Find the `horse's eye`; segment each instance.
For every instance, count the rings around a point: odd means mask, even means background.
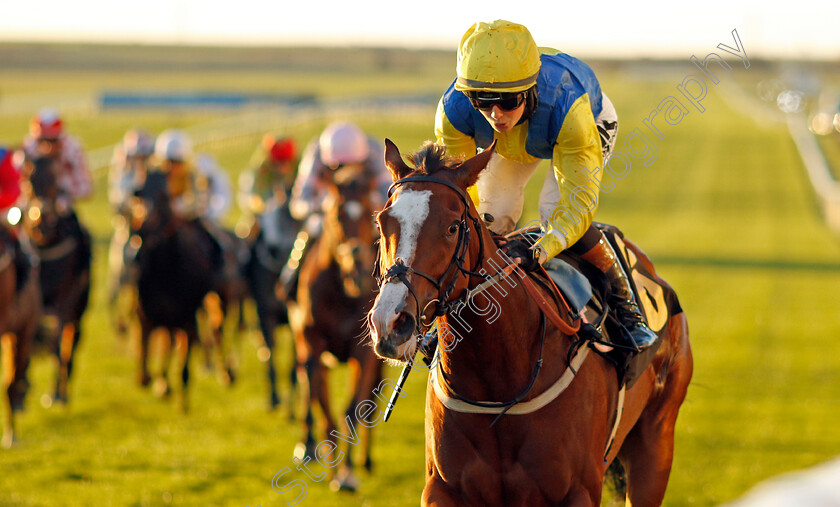
[[[456,222],[452,224],[451,224],[448,229],[448,234],[453,235],[458,232],[459,224],[460,223]]]

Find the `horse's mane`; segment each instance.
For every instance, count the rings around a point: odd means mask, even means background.
[[[412,160],[414,164],[416,172],[426,175],[431,175],[437,172],[452,169],[454,163],[459,161],[447,156],[445,146],[437,144],[431,141],[426,141],[417,152],[412,155]]]
[[[465,189],[474,185],[478,177],[478,173],[471,173],[467,170],[463,170],[461,163],[465,161],[461,158],[448,156],[446,152],[446,147],[427,140],[415,154],[411,157],[414,164],[416,173],[426,175],[435,175],[449,180]]]

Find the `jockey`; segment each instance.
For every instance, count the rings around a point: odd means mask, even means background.
[[[232,201],[231,181],[227,173],[218,163],[215,157],[207,153],[198,153],[195,158],[195,166],[200,176],[199,181],[204,183],[199,185],[199,195],[201,199],[201,207],[204,211],[204,215],[212,221],[218,224],[230,208]]]
[[[130,201],[137,191],[142,188],[147,174],[151,167],[151,158],[154,152],[155,138],[144,130],[132,128],[125,133],[121,142],[115,146],[108,175],[109,181],[108,199],[116,214],[113,220],[114,232],[109,249],[109,301],[115,302],[124,278],[128,273],[125,269],[136,253],[135,248],[129,245],[130,233],[126,216],[129,212]]]
[[[109,201],[115,212],[122,213],[136,190],[142,187],[145,177],[151,165],[151,158],[154,152],[155,142],[155,137],[143,130],[132,128],[125,133],[122,142],[115,146],[109,173]]]
[[[43,156],[59,160],[58,184],[62,192],[62,200],[69,208],[76,200],[86,198],[92,194],[93,188],[92,176],[88,167],[85,154],[78,139],[64,132],[62,120],[56,111],[51,109],[42,109],[30,122],[29,134],[23,139],[23,149],[30,161]]]
[[[21,208],[15,206],[21,194],[20,177],[20,167],[22,163],[23,154],[13,152],[0,144],[0,241],[7,243],[11,248],[14,256],[13,261],[15,266],[17,291],[21,289],[27,280],[30,269],[33,265],[37,265],[37,256],[19,226],[22,218]]]
[[[321,232],[323,214],[328,196],[329,180],[333,171],[345,166],[356,164],[363,166],[367,177],[375,180],[377,184],[372,196],[372,201],[375,207],[383,207],[387,199],[387,192],[392,182],[390,175],[384,164],[383,147],[376,139],[368,136],[355,124],[347,122],[335,122],[326,127],[318,139],[312,141],[304,150],[292,192],[290,210],[293,217],[304,222],[288,262],[281,275],[280,283],[287,297],[294,297],[294,288],[297,278],[297,270],[307,246],[312,238],[317,238]]]
[[[270,133],[265,135],[260,145],[252,157],[251,169],[242,172],[239,181],[238,203],[243,212],[244,223],[250,230],[256,220],[259,224],[261,230],[268,244],[277,245],[280,241],[280,233],[274,225],[265,222],[272,219],[273,215],[270,211],[287,202],[290,196],[296,172],[297,148],[295,141],[288,137],[276,137]]]
[[[166,175],[166,190],[174,212],[181,218],[189,220],[196,218],[200,215],[199,208],[199,196],[197,195],[196,172],[194,165],[194,155],[192,141],[185,132],[174,129],[167,129],[157,137],[154,150],[154,171]]]
[[[223,172],[212,157],[208,158],[195,155],[192,142],[188,135],[181,130],[169,129],[161,133],[155,142],[154,157],[156,164],[155,171],[166,175],[166,191],[174,214],[184,220],[197,223],[205,230],[213,243],[218,255],[214,261],[218,267],[222,265],[228,241],[223,236],[212,214],[226,211],[230,202],[230,191],[228,186],[227,197],[213,193],[214,189],[209,178],[202,170],[218,175],[217,171]],[[200,170],[196,165],[203,159],[203,165]],[[215,191],[219,192],[218,182]]]
[[[0,211],[2,211],[3,225],[8,225],[5,219],[10,209],[17,201],[21,193],[19,169],[14,165],[14,152],[0,145]],[[13,221],[17,223],[18,219]]]
[[[611,306],[637,350],[648,348],[657,336],[645,325],[626,274],[609,243],[592,221],[597,206],[602,168],[614,145],[617,129],[617,114],[590,67],[572,56],[547,48],[539,49],[526,27],[502,19],[488,23],[480,22],[470,27],[461,39],[457,59],[457,77],[442,96],[438,106],[435,123],[436,140],[454,156],[471,156],[496,140],[496,151],[470,193],[481,216],[488,213],[495,219],[488,225],[492,232],[502,235],[512,232],[522,213],[525,186],[542,159],[550,160],[552,170],[546,175],[539,201],[539,211],[545,235],[531,247],[518,239],[505,242],[501,248],[525,269],[530,271],[567,248],[604,272],[612,287]]]

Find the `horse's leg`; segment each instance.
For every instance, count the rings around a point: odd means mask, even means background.
[[[61,336],[60,353],[60,361],[59,376],[56,394],[56,400],[65,404],[68,400],[69,383],[72,375],[74,355],[80,338],[80,321],[79,320],[66,324],[62,330]]]
[[[361,382],[362,370],[358,358],[351,358],[348,362],[348,383],[352,388],[352,396],[348,406],[345,412],[345,421],[349,421],[353,425],[358,437],[363,445],[367,445],[369,430],[358,422],[355,414],[357,405],[365,397],[361,391]],[[354,469],[353,447],[348,445],[346,456],[334,482],[334,486],[341,490],[352,491],[356,491],[361,483],[355,474]],[[348,435],[352,433],[348,428]]]
[[[305,456],[314,458],[314,451],[316,442],[314,436],[314,423],[313,406],[316,402],[320,379],[318,378],[319,372],[319,359],[310,357],[298,366],[301,370],[298,375],[303,381],[301,385],[305,391],[302,395],[306,405],[303,423],[303,441],[296,446],[295,455],[298,459],[303,459]]]
[[[2,435],[2,446],[5,448],[10,448],[14,440],[14,431],[12,402],[14,385],[14,379],[16,375],[15,367],[16,363],[15,359],[18,354],[18,341],[15,335],[11,333],[7,333],[0,336],[0,356],[2,360],[2,398],[3,422]]]
[[[136,287],[132,284],[130,280],[125,280],[120,286],[116,303],[116,325],[119,338],[131,338],[132,329],[135,322],[135,318],[137,314],[137,294]]]
[[[371,353],[369,359],[363,363],[361,368],[362,372],[359,390],[362,399],[368,399],[376,403],[376,398],[372,396],[373,391],[382,379],[382,363]],[[373,464],[372,457],[372,434],[373,428],[365,428],[362,448],[364,452],[363,465],[368,472],[372,471]]]
[[[222,330],[220,349],[224,351],[223,357],[226,374],[231,384],[235,382],[237,375],[233,350],[237,349],[240,342],[240,329],[239,324],[241,320],[242,306],[242,298],[238,295],[234,293],[235,288],[231,288],[231,293],[226,300],[224,308],[224,318]],[[227,340],[223,339],[227,336]]]
[[[269,409],[273,411],[280,403],[280,399],[277,390],[277,378],[274,353],[275,347],[275,342],[274,331],[276,327],[276,320],[264,303],[257,302],[257,311],[260,329],[262,334],[265,350],[257,352],[260,360],[265,360],[270,393],[269,404]],[[296,369],[292,368],[293,372]]]
[[[329,395],[329,371],[327,367],[320,359],[320,353],[314,361],[316,374],[314,382],[311,379],[310,392],[316,393],[318,402],[321,407],[325,421],[327,439],[336,445],[335,431],[337,428],[336,420],[332,412]],[[357,488],[352,482],[352,478],[347,482],[342,480],[339,485],[341,489],[353,491]],[[350,461],[350,456],[352,449],[348,447],[346,463]],[[352,431],[347,429],[348,436]]]
[[[56,378],[55,388],[54,401],[60,403],[66,403],[68,398],[68,388],[70,369],[70,364],[75,344],[76,327],[74,322],[66,322],[59,329],[57,358],[58,360],[58,370]]]
[[[663,386],[644,410],[636,424],[623,443],[619,455],[627,476],[627,502],[636,507],[661,505],[664,497],[672,463],[674,446],[674,431],[679,408],[685,398],[692,371],[692,359],[687,337],[687,327],[684,314],[679,314],[671,318],[669,323],[671,336],[675,336],[670,343],[673,351],[666,371],[659,373],[664,375]]]
[[[296,412],[295,412],[298,387],[300,385],[298,369],[294,365],[290,368],[289,377],[289,382],[290,382],[287,400],[288,408],[288,417],[289,421],[294,421],[296,417]],[[296,346],[293,340],[291,342],[291,357],[296,357]]]
[[[172,348],[173,343],[177,338],[178,329],[174,328],[164,328],[157,334],[161,337],[158,339],[161,349],[161,363],[156,375],[153,386],[153,391],[156,396],[161,397],[167,397],[171,392],[171,386],[169,380],[169,374],[171,362]]]
[[[196,311],[197,319],[204,323],[202,327],[203,332],[201,333],[199,342],[202,348],[204,356],[204,367],[207,372],[212,372],[214,369],[214,363],[211,350],[214,346],[215,342],[215,337],[211,336],[216,332],[212,322],[211,312],[207,308],[209,299],[205,298],[203,305]]]
[[[627,479],[627,504],[635,507],[658,506],[662,503],[670,473],[673,455],[673,430],[674,418],[667,417],[663,420],[655,421],[644,415],[632,432],[627,436],[619,454],[619,458],[624,466]]]
[[[178,403],[180,410],[184,413],[188,412],[189,407],[188,398],[189,370],[189,365],[190,349],[193,343],[198,343],[200,339],[198,334],[197,323],[192,320],[183,331],[176,334],[177,338],[177,345],[176,349],[179,357],[179,363],[181,370],[181,386]]]
[[[207,306],[209,329],[212,342],[211,348],[215,350],[216,357],[217,373],[219,380],[222,385],[228,386],[232,384],[234,379],[230,362],[224,346],[224,339],[225,323],[228,315],[229,305],[229,299],[220,294],[212,293],[205,300],[205,305]]]
[[[148,370],[148,358],[150,337],[152,332],[152,326],[146,317],[141,317],[140,320],[141,327],[139,345],[139,361],[138,382],[141,386],[145,387],[149,385],[151,381],[151,377]]]

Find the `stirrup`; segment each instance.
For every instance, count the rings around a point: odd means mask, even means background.
[[[638,351],[645,350],[655,342],[658,337],[646,324],[642,318],[641,313],[637,310],[625,307],[617,311],[616,316],[625,337]]]

